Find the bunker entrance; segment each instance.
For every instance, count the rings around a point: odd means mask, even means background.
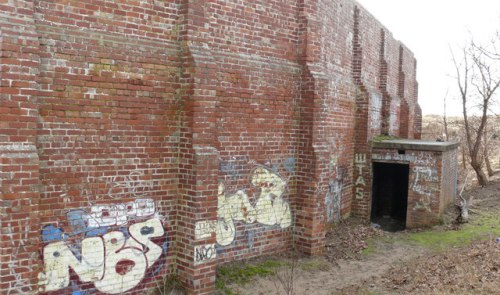
[[[404,230],[406,226],[406,219],[408,198],[409,164],[383,163],[379,163],[375,162],[373,165],[373,183],[372,200],[371,221],[381,226],[382,229],[389,231],[395,231]]]

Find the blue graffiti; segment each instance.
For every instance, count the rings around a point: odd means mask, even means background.
[[[295,170],[296,160],[295,158],[286,158],[283,164],[285,169],[290,173],[294,173]]]
[[[42,232],[42,241],[45,242],[54,242],[66,240],[69,237],[60,229],[53,225],[47,225],[43,227]]]
[[[254,245],[254,235],[255,237],[254,231],[249,231],[247,234],[247,239],[249,248],[252,249]]]

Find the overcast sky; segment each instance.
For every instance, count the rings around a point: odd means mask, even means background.
[[[443,98],[449,88],[447,114],[460,114],[460,106],[457,100],[452,100],[456,89],[456,83],[451,77],[454,71],[449,48],[457,48],[473,35],[475,40],[490,40],[494,35],[496,30],[500,28],[500,0],[356,0],[375,16],[388,30],[392,32],[395,38],[400,40],[413,51],[417,59],[417,77],[419,84],[419,102],[422,108],[423,114],[443,114]]]

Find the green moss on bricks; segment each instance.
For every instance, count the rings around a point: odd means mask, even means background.
[[[401,139],[400,137],[388,135],[377,135],[379,136],[375,136],[372,140],[374,142],[381,142],[385,140],[392,140]]]

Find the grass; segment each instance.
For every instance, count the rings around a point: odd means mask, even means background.
[[[152,294],[158,295],[175,294],[186,294],[186,293],[182,285],[182,284],[177,275],[169,275],[163,278],[165,279],[161,282],[161,284],[156,287]]]
[[[407,238],[410,242],[438,251],[442,251],[450,247],[460,247],[465,246],[476,240],[484,240],[490,238],[491,236],[495,237],[500,235],[500,211],[484,213],[474,218],[467,224],[463,225],[461,229],[457,230],[441,231],[426,231],[409,234]]]
[[[264,277],[275,276],[279,268],[290,266],[291,262],[284,260],[269,259],[255,264],[245,263],[231,263],[218,267],[216,279],[216,286],[219,292],[224,294],[233,295],[237,294],[227,286],[233,284],[242,286],[252,281],[253,278],[258,277]],[[313,270],[329,268],[330,266],[327,262],[316,260],[306,260],[298,264],[298,268],[305,271],[313,271]]]
[[[328,269],[332,266],[329,263],[323,260],[313,259],[309,260],[307,260],[303,262],[299,263],[298,267],[302,270],[305,271],[312,271],[320,269],[321,270]]]
[[[216,286],[218,290],[228,295],[235,294],[227,285],[230,284],[234,284],[243,285],[251,281],[254,277],[258,276],[262,277],[275,275],[277,269],[287,263],[276,260],[267,260],[256,264],[234,263],[220,266],[217,271],[216,282]]]
[[[443,251],[451,247],[464,247],[477,240],[485,240],[491,238],[500,237],[500,209],[479,214],[475,216],[471,216],[470,222],[461,226],[458,230],[437,230],[433,229],[412,233],[407,233],[397,237],[393,236],[380,237],[372,238],[367,241],[368,247],[362,251],[362,255],[369,255],[377,252],[377,243],[393,243],[398,242],[409,243],[436,251]]]

